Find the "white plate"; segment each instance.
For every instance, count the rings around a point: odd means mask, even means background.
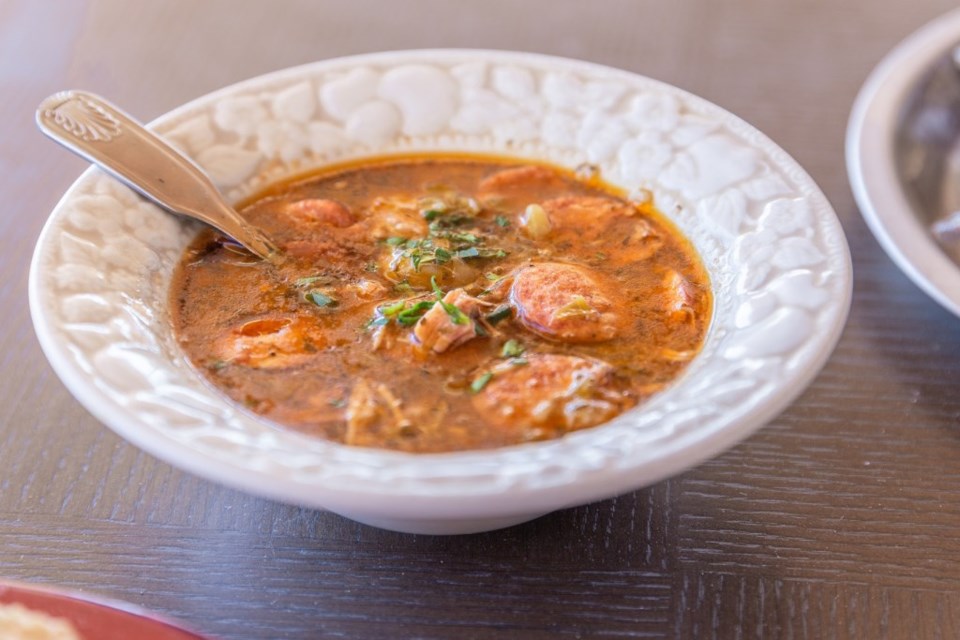
[[[715,291],[715,315],[702,353],[672,387],[606,425],[552,441],[486,451],[417,455],[348,447],[277,429],[245,413],[208,386],[188,364],[171,334],[166,305],[170,272],[196,228],[177,221],[95,169],[85,173],[58,204],[40,238],[31,268],[30,295],[34,324],[45,353],[70,391],[97,417],[129,441],[169,463],[218,482],[286,502],[328,509],[363,522],[404,532],[461,533],[507,526],[554,510],[620,494],[663,479],[715,455],[753,432],[789,404],[822,367],[840,334],[850,302],[851,262],[841,227],[824,196],[795,161],[755,129],[721,109],[674,87],[626,72],[571,60],[510,52],[433,50],[384,53],[325,61],[256,78],[196,100],[154,121],[153,127],[180,145],[211,173],[229,198],[240,199],[282,175],[333,160],[416,150],[492,151],[573,166],[585,161],[599,165],[605,178],[628,189],[651,188],[657,205],[689,236],[703,257]]]
[[[864,219],[888,255],[920,288],[953,314],[960,315],[960,269],[941,249],[931,234],[928,224],[914,213],[896,166],[896,134],[909,95],[937,61],[960,44],[960,9],[938,18],[910,36],[889,53],[872,72],[856,99],[847,129],[846,158],[850,183]]]

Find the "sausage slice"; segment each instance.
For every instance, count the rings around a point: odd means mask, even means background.
[[[486,420],[497,426],[532,428],[534,434],[551,435],[545,431],[567,431],[586,428],[605,422],[636,403],[636,399],[624,388],[611,365],[598,360],[568,355],[539,353],[526,356],[526,364],[518,366],[507,363],[494,368],[489,382],[473,399],[473,405]]]
[[[511,301],[516,307],[519,321],[527,328],[547,338],[560,341],[578,343],[606,341],[615,337],[620,333],[620,316],[616,313],[613,303],[602,293],[598,280],[585,268],[569,264],[548,262],[528,264],[515,275],[510,294]]]

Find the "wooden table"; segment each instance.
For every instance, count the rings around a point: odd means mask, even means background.
[[[957,638],[960,631],[960,323],[911,284],[880,250],[857,211],[844,172],[843,137],[851,102],[868,71],[899,39],[955,4],[954,0],[734,0],[460,1],[240,2],[0,1],[0,195],[0,309],[0,576],[117,597],[171,615],[223,640],[338,637],[365,638]],[[27,313],[26,276],[32,247],[47,213],[85,165],[42,138],[32,125],[33,109],[45,95],[66,87],[94,89],[147,120],[210,90],[265,71],[328,57],[377,50],[439,46],[520,49],[576,57],[640,72],[689,89],[740,115],[767,133],[805,166],[833,202],[850,241],[856,277],[850,322],[831,362],[796,403],[755,436],[709,463],[647,489],[489,534],[448,538],[391,534],[326,514],[254,498],[182,473],[126,444],[82,409],[53,374],[37,346]]]

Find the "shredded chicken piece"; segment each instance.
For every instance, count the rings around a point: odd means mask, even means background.
[[[686,320],[692,318],[694,313],[694,304],[696,300],[696,292],[693,284],[677,272],[672,270],[666,275],[665,283],[667,299],[666,307],[672,318],[679,320]]]
[[[362,279],[354,284],[347,285],[346,289],[352,291],[359,298],[365,299],[380,298],[386,291],[386,287],[382,284],[374,280],[366,279]]]
[[[475,319],[484,303],[468,294],[462,289],[453,289],[446,294],[442,300],[443,304],[436,304],[422,316],[414,328],[414,334],[419,343],[436,353],[442,353],[471,339],[477,335]],[[460,312],[459,323],[443,305],[453,305]]]
[[[359,379],[353,388],[346,407],[346,420],[347,426],[344,438],[345,444],[362,445],[379,442],[378,435],[391,432],[399,436],[413,429],[413,422],[403,414],[401,401],[383,384],[372,385],[365,379]]]
[[[633,221],[630,234],[623,242],[632,245],[638,244],[649,239],[657,236],[651,224],[646,220],[638,218]]]
[[[374,200],[366,212],[366,216],[371,222],[371,236],[376,239],[382,239],[393,237],[415,238],[425,236],[428,230],[427,223],[420,214],[416,201],[408,198],[398,197],[382,197]]]
[[[442,400],[439,404],[429,410],[419,423],[418,431],[429,434],[438,431],[449,411],[449,404]]]
[[[367,381],[361,378],[353,387],[346,407],[346,419],[347,427],[344,440],[346,444],[356,444],[360,431],[376,422],[378,415],[378,409],[373,391]]]
[[[679,351],[668,348],[662,348],[659,352],[660,356],[662,359],[674,362],[687,362],[695,356],[697,352],[696,350],[687,350]]]
[[[371,329],[371,337],[373,350],[378,351],[386,345],[386,332],[387,328],[386,325],[381,325]]]
[[[376,392],[383,402],[389,413],[394,425],[399,430],[409,429],[412,425],[411,421],[406,418],[401,411],[401,403],[383,383],[376,386]]]

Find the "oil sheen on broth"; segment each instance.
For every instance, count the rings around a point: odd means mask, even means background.
[[[171,299],[176,335],[191,360],[215,386],[254,412],[290,429],[353,445],[425,452],[488,448],[558,437],[568,432],[601,424],[639,403],[674,379],[701,347],[711,312],[712,299],[707,275],[691,245],[648,203],[629,202],[585,167],[578,172],[502,158],[467,156],[414,156],[345,165],[270,188],[241,209],[244,216],[269,232],[287,256],[279,265],[262,262],[213,230],[204,230],[186,252],[175,273]]]

